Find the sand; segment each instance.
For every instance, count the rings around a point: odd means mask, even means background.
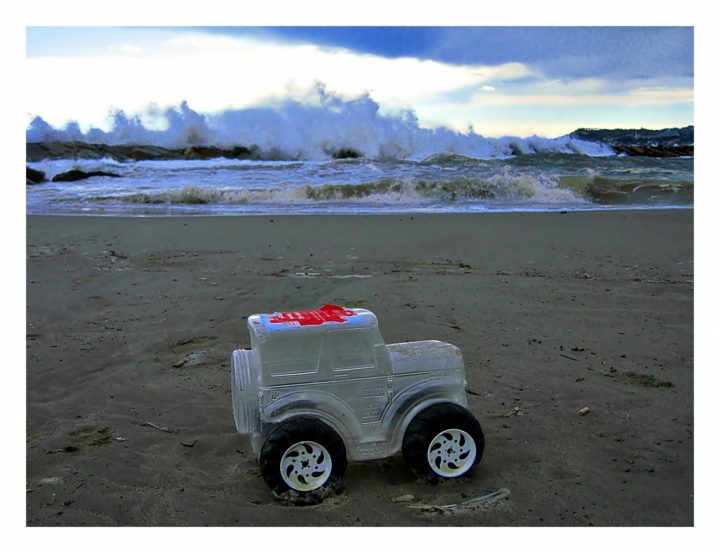
[[[693,210],[443,215],[179,217],[163,218],[27,216],[26,525],[31,526],[686,526],[694,525],[693,266]],[[466,360],[469,406],[487,435],[484,458],[467,476],[433,486],[414,478],[399,455],[382,461],[350,462],[341,492],[318,505],[299,507],[277,502],[263,482],[248,439],[235,431],[229,385],[229,356],[234,349],[250,346],[245,318],[252,313],[316,308],[325,303],[365,307],[376,313],[386,342],[438,339],[458,345]],[[497,491],[492,498],[450,509],[414,508],[391,499],[413,494],[412,504],[439,506],[455,505]]]

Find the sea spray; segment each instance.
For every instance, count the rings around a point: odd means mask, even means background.
[[[52,127],[38,115],[31,121],[26,132],[26,142],[77,141],[104,144],[144,144],[175,148],[197,145],[212,145],[220,147],[255,146],[262,151],[279,151],[287,159],[310,160],[327,160],[340,151],[353,152],[362,157],[377,159],[387,158],[421,160],[438,153],[458,154],[483,159],[504,158],[526,154],[558,152],[600,156],[613,154],[608,146],[573,139],[568,136],[551,139],[534,136],[526,138],[513,137],[489,138],[476,134],[472,128],[464,133],[441,127],[433,129],[421,127],[414,113],[409,110],[395,115],[382,115],[378,104],[368,95],[348,101],[320,89],[313,104],[286,99],[269,106],[227,110],[210,114],[199,114],[185,102],[160,114],[165,123],[164,128],[151,130],[140,115],[129,116],[119,109],[110,114],[111,127],[108,131],[92,127],[84,133],[76,122],[70,122],[60,129]]]

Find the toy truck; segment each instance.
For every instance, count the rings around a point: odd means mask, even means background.
[[[349,460],[384,459],[401,451],[406,463],[415,474],[433,481],[461,476],[480,460],[484,449],[484,437],[480,424],[467,408],[465,372],[462,354],[458,348],[448,343],[432,340],[385,345],[376,316],[366,309],[324,305],[317,310],[251,315],[247,321],[252,349],[237,349],[231,355],[231,388],[235,423],[238,433],[249,435],[254,453],[259,456],[262,478],[276,495],[292,490],[300,493],[313,491],[340,481]]]

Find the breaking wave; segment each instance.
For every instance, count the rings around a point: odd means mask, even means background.
[[[613,155],[612,149],[604,145],[570,138],[517,137],[487,138],[477,134],[471,128],[465,133],[441,127],[433,129],[420,127],[414,112],[406,111],[396,115],[382,115],[378,104],[368,95],[349,101],[342,99],[319,86],[311,100],[304,102],[288,99],[267,106],[241,109],[229,109],[218,113],[202,114],[195,111],[185,102],[161,113],[149,108],[147,114],[130,116],[120,109],[110,114],[110,131],[94,128],[83,131],[77,122],[70,122],[60,129],[54,127],[37,115],[26,130],[26,142],[59,142],[78,141],[103,144],[144,144],[175,148],[199,145],[230,147],[237,145],[256,146],[263,151],[280,151],[287,159],[310,160],[325,160],[342,151],[356,153],[365,158],[422,160],[434,155],[445,156],[459,155],[482,159],[506,158],[517,155],[554,152],[598,156]],[[150,128],[149,118],[162,121],[162,128]]]

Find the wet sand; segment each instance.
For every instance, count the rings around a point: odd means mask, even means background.
[[[282,216],[140,218],[27,216],[26,521],[27,526],[690,526],[694,525],[693,210],[464,215]],[[250,346],[244,318],[253,313],[316,308],[327,302],[375,311],[387,343],[437,338],[457,345],[465,355],[470,407],[486,434],[485,456],[467,477],[433,486],[417,481],[399,455],[382,461],[349,463],[342,492],[315,506],[293,507],[275,501],[262,479],[248,439],[235,432],[229,388],[229,356],[234,349]],[[412,493],[413,503],[436,507],[457,504],[497,491],[494,497],[452,509],[414,508],[391,499]]]

